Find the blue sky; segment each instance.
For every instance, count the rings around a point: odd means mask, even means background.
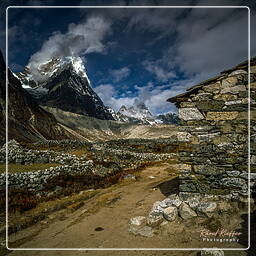
[[[29,62],[37,63],[55,55],[62,56],[73,54],[83,58],[92,86],[102,99],[105,104],[117,110],[123,104],[129,106],[138,98],[145,103],[154,114],[175,111],[175,107],[165,101],[170,97],[182,92],[187,88],[222,71],[246,59],[248,54],[247,9],[222,8],[216,9],[183,9],[168,8],[152,9],[147,8],[139,9],[90,9],[86,8],[82,9],[20,9],[9,9],[9,65],[14,72],[21,71]],[[192,1],[199,6],[205,5],[205,1]],[[255,45],[252,45],[252,56],[256,53]],[[252,23],[256,19],[252,16]],[[123,1],[125,6],[128,1]]]

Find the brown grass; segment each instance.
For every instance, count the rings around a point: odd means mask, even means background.
[[[32,164],[28,165],[14,164],[8,164],[8,172],[11,173],[12,173],[31,172],[39,170],[43,170],[47,169],[51,167],[56,167],[61,165],[57,163],[46,163],[44,164]],[[2,173],[6,172],[6,165],[4,164],[0,164],[0,173]]]
[[[86,155],[87,152],[86,149],[82,148],[80,149],[78,149],[67,152],[68,153],[72,155],[74,155],[78,157],[82,157]]]

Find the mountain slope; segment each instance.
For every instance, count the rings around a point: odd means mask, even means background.
[[[90,82],[86,74],[81,58],[77,57],[67,57],[63,58],[56,58],[42,64],[35,70],[28,66],[25,68],[24,72],[16,74],[20,80],[24,88],[41,104],[47,106],[60,108],[60,109],[71,112],[90,116],[105,120],[113,120],[112,116],[101,100],[91,87]]]
[[[14,76],[10,70],[8,70],[8,133],[9,139],[15,139],[19,141],[23,141],[28,142],[47,139],[65,139],[74,137],[69,132],[62,127],[58,125],[56,120],[53,115],[47,112],[39,106],[37,104],[26,91],[22,87],[20,81]],[[6,101],[5,94],[6,96],[6,67],[2,53],[0,51],[0,118],[1,128],[0,139],[3,143],[5,140],[5,127],[6,111],[5,107]]]

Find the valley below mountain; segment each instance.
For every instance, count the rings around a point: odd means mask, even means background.
[[[242,193],[246,192],[246,173],[244,169],[237,171],[231,170],[233,161],[243,161],[244,152],[237,156],[233,151],[228,150],[231,144],[226,143],[230,137],[219,137],[231,127],[225,127],[219,131],[210,117],[202,122],[203,127],[195,123],[206,117],[196,107],[207,111],[212,108],[206,99],[213,96],[208,91],[213,89],[205,86],[206,93],[198,87],[190,89],[199,93],[198,97],[192,94],[193,101],[185,97],[186,102],[179,110],[180,121],[175,113],[152,114],[148,107],[138,97],[131,106],[122,105],[117,112],[105,105],[93,89],[80,57],[69,56],[64,58],[55,58],[43,63],[35,70],[33,66],[26,66],[23,72],[15,74],[8,69],[8,88],[5,83],[5,64],[2,56],[0,62],[1,85],[0,89],[1,125],[8,121],[8,141],[5,141],[5,129],[1,130],[0,137],[0,255],[27,255],[23,252],[6,250],[4,246],[5,230],[5,211],[6,167],[8,172],[8,231],[10,248],[101,248],[202,248],[206,245],[201,235],[202,230],[216,232],[222,228],[240,233],[241,239],[233,240],[225,244],[225,248],[244,249],[248,231],[246,225],[247,203],[241,199],[239,194],[225,195],[226,189],[237,189]],[[244,140],[244,126],[237,126],[239,144]],[[218,161],[224,153],[230,154],[228,159],[224,159],[226,170],[218,165]],[[219,241],[207,241],[209,247],[218,247]],[[238,253],[230,252],[224,255],[247,256],[244,251]],[[197,256],[199,252],[192,251],[188,255],[186,251],[175,254]],[[239,81],[244,82],[244,70],[238,72]],[[232,115],[223,115],[228,120],[239,115],[232,110]],[[6,87],[9,91],[8,112],[6,108]],[[236,103],[226,103],[224,110]],[[213,186],[214,195],[206,193]],[[221,111],[214,115],[210,112],[218,120]],[[101,255],[88,252],[84,252],[89,255]],[[178,97],[176,104],[179,105],[181,101]],[[188,91],[180,96],[192,93]],[[221,174],[224,178],[216,179]],[[215,102],[213,107],[220,106]],[[251,212],[255,213],[255,205]],[[152,256],[159,253],[151,252]]]

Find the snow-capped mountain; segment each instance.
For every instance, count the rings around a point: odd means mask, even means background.
[[[155,124],[156,122],[153,115],[151,113],[144,103],[136,99],[133,105],[134,106],[132,106],[128,108],[125,106],[124,105],[122,106],[121,107],[117,113],[117,114],[119,117],[120,121],[128,122],[132,122],[146,124]]]
[[[139,101],[140,100],[135,100],[134,105],[130,107],[122,106],[121,107],[117,113],[113,109],[109,108],[109,110],[113,116],[114,120],[127,123],[144,124],[148,125],[161,124],[177,124],[178,122],[178,116],[174,113],[169,113],[156,116],[153,115],[149,110],[144,103]]]
[[[31,95],[39,104],[59,108],[66,111],[95,117],[100,119],[113,120],[112,116],[101,100],[91,87],[82,59],[79,57],[67,56],[69,57],[58,58],[54,58],[38,66],[36,69],[31,65],[26,66],[23,72],[17,73],[16,76],[21,82],[23,88],[27,90]]]

